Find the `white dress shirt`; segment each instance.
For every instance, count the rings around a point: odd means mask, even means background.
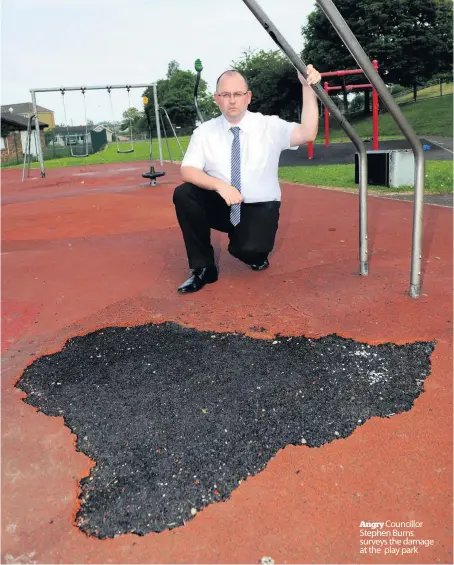
[[[292,131],[300,124],[283,120],[276,116],[266,116],[260,113],[247,112],[239,124],[230,124],[223,115],[205,122],[195,129],[192,136],[181,166],[189,166],[202,170],[207,174],[230,184],[231,166],[231,150],[233,138],[233,134],[229,129],[235,125],[240,127],[241,165],[241,192],[246,203],[273,201],[281,201],[281,192],[278,180],[278,166],[280,154],[285,149],[298,149],[290,146],[290,139]]]

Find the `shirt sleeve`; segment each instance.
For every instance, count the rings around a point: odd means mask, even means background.
[[[206,161],[205,156],[204,150],[201,137],[202,138],[200,130],[197,128],[193,133],[190,140],[189,144],[182,162],[180,167],[188,166],[196,168],[204,171]]]
[[[270,116],[269,118],[271,133],[273,139],[281,151],[289,149],[293,149],[294,150],[298,149],[298,146],[290,146],[290,138],[292,133],[294,129],[301,124],[294,122],[288,122],[282,119],[277,116]]]

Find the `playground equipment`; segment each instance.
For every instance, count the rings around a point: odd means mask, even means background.
[[[69,146],[70,156],[73,157],[85,158],[89,155],[89,151],[88,147],[89,143],[89,138],[87,114],[85,94],[85,87],[80,89],[83,96],[83,102],[85,122],[85,133],[83,137],[83,150],[80,154],[73,150],[79,146],[79,144],[77,140],[79,136],[70,135],[66,109],[65,98],[65,89],[61,87],[60,91],[62,96],[62,103],[65,125],[67,132],[65,139],[65,145]],[[22,183],[24,180],[26,168],[27,170],[27,176],[30,177],[31,153],[31,144],[32,136],[35,135],[35,148],[41,147],[40,144],[41,143],[40,136],[36,136],[36,130],[32,128],[33,119],[35,118],[35,114],[33,114],[28,118],[26,144],[27,150],[24,155],[23,169],[22,174]]]
[[[364,84],[337,86],[329,86],[328,81],[324,81],[324,89],[327,94],[331,91],[346,90],[344,91],[360,90],[364,90],[367,88],[372,88],[372,107],[373,129],[373,150],[378,150],[379,144],[379,129],[378,125],[379,117],[378,93],[372,84]],[[337,76],[341,77],[358,74],[362,74],[365,72],[361,69],[348,70],[332,71],[321,73],[321,77],[328,77]],[[325,137],[325,146],[329,147],[330,143],[329,134],[329,110],[325,106],[324,113]],[[308,145],[308,158],[313,160],[314,154],[314,145],[312,141]],[[372,64],[378,73],[378,61],[373,59]]]
[[[195,86],[194,91],[194,102],[196,109],[197,114],[200,121],[202,123],[205,121],[203,115],[200,110],[199,108],[198,101],[198,90],[202,69],[203,71],[203,66],[199,58],[195,62],[195,69],[197,73]]]
[[[130,145],[131,145],[130,149],[125,150],[121,150],[120,148],[117,130],[116,130],[114,109],[113,108],[113,103],[111,93],[111,87],[107,86],[107,91],[109,96],[112,118],[112,122],[114,130],[115,137],[117,148],[117,153],[121,154],[122,153],[130,153],[134,152],[134,148],[132,128],[132,121],[131,114],[129,114],[129,129]],[[131,88],[128,84],[126,87],[128,94],[128,109],[132,108],[131,107],[130,96],[130,88]]]
[[[56,92],[81,91],[85,96],[85,91],[94,90],[106,90],[110,96],[110,90],[115,89],[127,89],[137,88],[144,89],[152,87],[153,93],[155,111],[157,132],[160,163],[163,164],[162,151],[161,134],[159,120],[158,102],[157,98],[156,83],[150,84],[119,85],[97,86],[71,87],[48,88],[30,89],[31,94],[35,124],[35,131],[39,126],[36,97],[36,93],[49,92]],[[42,145],[40,136],[38,136],[37,145],[37,151],[40,164],[41,178],[45,178],[46,175],[45,170]],[[131,152],[130,150],[126,152]]]
[[[86,108],[85,89],[81,87],[81,90],[83,97],[85,124],[84,149],[84,153],[74,153],[73,148],[73,144],[71,141],[71,135],[69,131],[69,127],[67,117],[65,99],[65,91],[62,87],[61,91],[63,108],[65,121],[65,125],[67,130],[67,144],[69,145],[71,157],[86,157],[89,155],[88,146],[88,132],[87,113]],[[74,145],[77,146],[77,143]]]
[[[373,150],[378,150],[379,144],[379,133],[378,122],[379,108],[378,93],[371,83],[340,86],[329,86],[329,84],[326,80],[324,83],[324,88],[325,92],[335,91],[344,89],[348,91],[357,90],[364,90],[367,88],[372,88],[372,106],[373,128]],[[348,70],[334,71],[321,73],[322,77],[340,76],[341,77],[364,73],[363,69],[354,69],[352,70]],[[329,148],[329,110],[325,107],[324,115],[325,123],[325,146]],[[372,64],[378,74],[378,61],[373,59]]]
[[[152,129],[151,120],[149,115],[148,102],[149,102],[148,97],[144,96],[142,98],[145,114],[149,128],[149,144],[150,150],[149,154],[150,162],[150,171],[146,173],[142,173],[142,178],[148,178],[152,187],[157,185],[156,178],[160,177],[165,176],[165,172],[156,172],[153,164],[152,153]],[[161,160],[159,164],[163,165],[162,158],[162,148],[160,151]],[[156,122],[157,126],[157,130],[159,133],[159,121],[157,118]],[[157,100],[156,93],[155,94],[155,100]],[[156,117],[160,114],[156,113]]]
[[[377,91],[383,102],[412,147],[415,158],[415,191],[413,221],[413,236],[411,260],[410,287],[409,293],[412,298],[420,297],[421,285],[421,252],[425,163],[423,150],[418,138],[404,116],[402,112],[356,38],[335,6],[332,0],[316,0],[319,5],[370,82]],[[367,218],[367,153],[364,145],[357,133],[332,101],[321,85],[317,84],[311,86],[318,97],[336,119],[357,148],[359,163],[359,223],[360,227],[359,240],[360,275],[368,275]],[[242,0],[273,40],[289,59],[292,64],[303,76],[307,78],[307,71],[306,66],[268,17],[255,0]]]
[[[36,148],[38,145],[38,140],[40,136],[32,126],[35,115],[32,114],[28,117],[27,128],[26,144],[25,145],[26,149],[24,152],[24,157],[22,173],[22,183],[24,180],[26,167],[28,170],[27,176],[30,176],[31,154],[31,148],[32,136],[34,136],[34,144]]]
[[[156,172],[152,163],[152,132],[151,121],[149,116],[147,104],[148,104],[148,98],[144,95],[143,100],[145,112],[149,128],[150,138],[150,172],[142,174],[142,177],[150,179],[150,184],[154,186],[156,185],[156,178],[166,175],[164,172]],[[164,114],[166,117],[169,125],[180,150],[182,158],[184,157],[184,152],[172,122],[167,111],[163,106],[158,106],[159,114],[166,142],[168,152],[171,163],[173,163],[173,160],[164,120]]]
[[[167,133],[163,117],[164,113],[166,117],[175,139],[178,145],[182,159],[184,156],[184,152],[181,145],[178,137],[172,122],[165,107],[159,105],[159,109],[161,113],[161,121],[166,140],[169,155],[171,163],[173,163],[173,161],[169,143],[168,142]]]

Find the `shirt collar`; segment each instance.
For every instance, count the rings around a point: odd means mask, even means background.
[[[251,113],[247,110],[245,115],[239,123],[234,125],[228,122],[225,117],[221,113],[221,121],[223,129],[226,133],[230,130],[231,127],[239,126],[242,131],[247,133],[250,127],[251,123]]]

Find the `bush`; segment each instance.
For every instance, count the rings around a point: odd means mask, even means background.
[[[394,96],[395,96],[405,91],[410,90],[407,88],[397,84],[392,84],[394,85],[390,85],[390,93]]]

